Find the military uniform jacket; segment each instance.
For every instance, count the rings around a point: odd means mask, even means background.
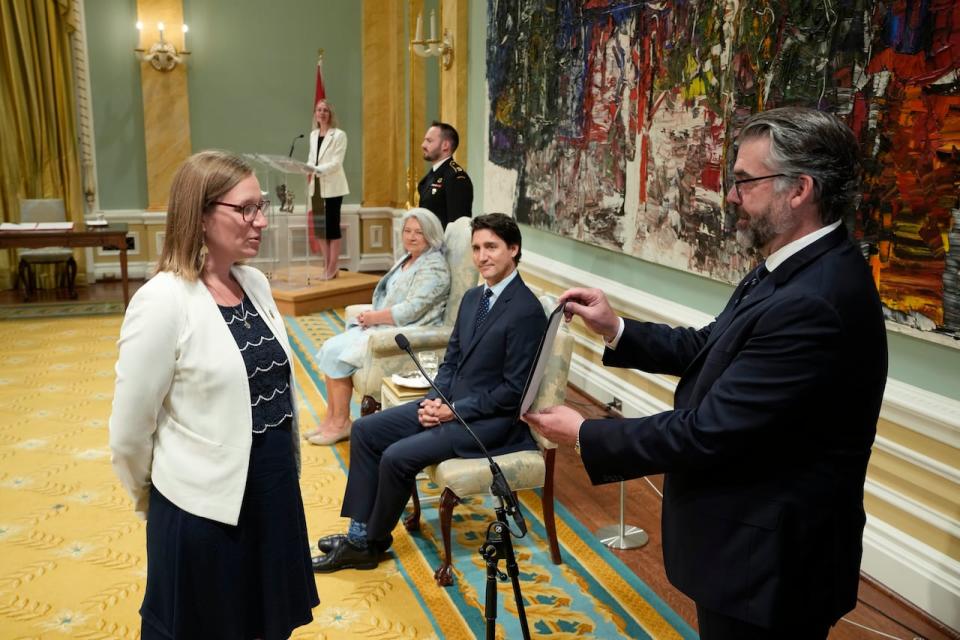
[[[447,224],[460,217],[471,217],[472,213],[473,189],[472,183],[465,170],[454,161],[452,157],[443,163],[434,171],[428,172],[421,180],[418,185],[419,199],[419,206],[428,209],[438,217],[443,227],[446,228]]]

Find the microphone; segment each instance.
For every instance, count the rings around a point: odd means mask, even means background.
[[[396,345],[411,357],[420,372],[440,398],[451,410],[456,419],[466,430],[478,445],[484,456],[488,460],[493,480],[491,487],[492,493],[501,499],[501,503],[505,505],[507,513],[511,515],[521,533],[520,537],[524,537],[527,532],[527,527],[519,505],[507,481],[498,465],[492,458],[483,443],[467,423],[459,414],[453,405],[443,394],[432,379],[427,375],[418,359],[412,350],[408,339],[401,332],[395,336]]]
[[[300,139],[305,137],[305,134],[301,133],[293,138],[288,155],[288,157],[292,158],[296,142]]]

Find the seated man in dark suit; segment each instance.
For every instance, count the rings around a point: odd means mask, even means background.
[[[515,220],[503,214],[488,214],[471,221],[473,260],[486,283],[465,292],[443,362],[438,371],[436,383],[493,456],[536,447],[527,427],[516,419],[523,389],[547,321],[540,303],[515,270],[521,255],[521,235]],[[391,534],[411,494],[417,474],[425,467],[455,457],[482,457],[479,447],[454,417],[451,411],[432,390],[423,401],[415,401],[357,420],[352,427],[350,453],[350,470],[340,515],[351,518],[348,533],[323,537],[318,544],[324,554],[313,558],[313,570],[325,573],[347,568],[372,569],[392,541]]]

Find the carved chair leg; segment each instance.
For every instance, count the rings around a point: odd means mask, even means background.
[[[365,395],[362,399],[360,409],[361,416],[366,416],[375,413],[381,409],[381,403],[371,396]]]
[[[554,472],[556,449],[548,449],[544,452],[545,458],[545,478],[541,496],[544,521],[550,546],[551,558],[554,564],[561,564],[562,562],[557,536],[554,509]]]
[[[67,262],[66,267],[66,284],[67,294],[70,299],[76,299],[78,295],[75,284],[77,271],[77,264],[74,258],[71,256]]]
[[[451,548],[451,521],[454,507],[461,502],[460,498],[448,488],[444,488],[439,505],[439,513],[444,552],[443,562],[435,572],[434,577],[438,585],[446,587],[453,584]]]
[[[32,270],[29,264],[26,260],[21,258],[18,267],[18,278],[23,288],[23,299],[28,302],[32,296]]]
[[[411,493],[411,499],[413,503],[413,512],[408,517],[404,519],[404,526],[407,531],[411,532],[420,531],[420,522],[421,510],[417,487],[415,483]]]

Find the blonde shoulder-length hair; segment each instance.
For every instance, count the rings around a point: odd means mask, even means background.
[[[213,202],[220,199],[241,181],[253,173],[252,167],[240,156],[223,151],[207,150],[192,155],[179,167],[173,179],[169,198],[164,241],[156,272],[170,271],[187,280],[196,281],[202,270],[205,256],[204,248],[203,215],[211,209]]]
[[[320,103],[324,103],[330,111],[330,120],[329,124],[330,128],[338,128],[338,121],[334,107],[330,102],[323,98],[316,101],[314,105],[314,113],[315,115],[316,108]],[[314,116],[313,123],[313,128],[318,130],[319,124]]]

